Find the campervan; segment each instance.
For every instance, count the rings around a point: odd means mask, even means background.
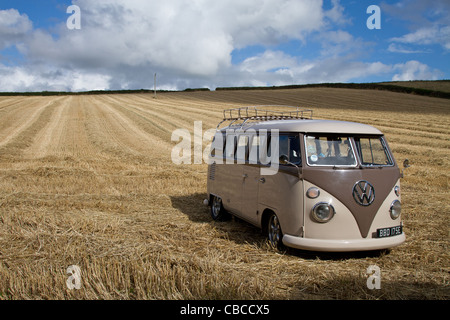
[[[262,229],[267,236],[270,244],[275,247],[286,246],[305,250],[337,252],[387,249],[402,244],[405,238],[401,216],[401,197],[400,180],[403,174],[394,158],[383,133],[373,126],[353,122],[313,119],[311,110],[285,106],[257,106],[223,110],[223,119],[219,124],[212,143],[207,176],[207,198],[205,202],[210,208],[211,217],[215,220],[224,220],[233,215]],[[220,128],[224,122],[229,122],[226,127]]]

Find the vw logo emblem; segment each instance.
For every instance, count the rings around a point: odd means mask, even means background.
[[[359,204],[363,206],[368,206],[372,204],[375,198],[375,191],[373,186],[368,182],[364,180],[363,180],[356,182],[353,188],[353,196],[355,201]]]

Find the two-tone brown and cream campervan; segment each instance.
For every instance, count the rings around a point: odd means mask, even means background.
[[[401,219],[400,179],[402,175],[382,132],[372,126],[350,122],[312,119],[312,111],[291,107],[268,106],[262,107],[249,107],[224,110],[224,120],[219,124],[212,144],[207,180],[207,198],[204,202],[211,207],[211,215],[214,220],[223,220],[231,214],[260,227],[267,235],[271,244],[276,247],[283,245],[295,248],[318,251],[359,251],[385,249],[399,245],[405,241]],[[227,127],[219,129],[223,121],[230,121]]]

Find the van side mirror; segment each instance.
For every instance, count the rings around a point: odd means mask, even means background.
[[[293,166],[297,168],[298,174],[299,179],[301,179],[301,175],[302,173],[301,168],[297,165],[289,161],[289,159],[287,155],[283,154],[279,157],[279,163],[283,165],[289,165]]]
[[[289,160],[288,162],[288,158],[287,155],[283,154],[279,157],[279,163],[284,164],[282,165],[287,164],[288,164]]]
[[[405,169],[409,167],[410,167],[409,160],[407,159],[405,159],[403,163],[403,165]]]
[[[411,165],[409,164],[409,160],[407,159],[405,159],[403,163],[403,168],[401,172],[401,178],[405,177],[404,176],[404,170],[410,167]]]

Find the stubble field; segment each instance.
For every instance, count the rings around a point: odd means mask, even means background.
[[[0,299],[449,299],[449,254],[450,100],[381,91],[323,88],[305,88],[288,90],[193,92],[159,93],[156,100],[151,94],[130,94],[16,97],[0,97]],[[204,130],[216,127],[225,108],[264,104],[298,105],[314,109],[314,118],[356,121],[373,125],[384,132],[398,162],[408,157],[412,165],[402,181],[403,218],[407,242],[387,253],[323,254],[292,250],[277,252],[270,248],[259,230],[237,219],[223,223],[213,222],[206,207],[202,203],[206,193],[207,164],[176,165],[171,162],[171,150],[177,143],[170,140],[174,129],[187,129],[193,134],[194,121],[202,121]],[[381,290],[367,289],[367,267],[377,265],[381,271]],[[69,289],[67,267],[78,265],[81,272],[81,289]]]

